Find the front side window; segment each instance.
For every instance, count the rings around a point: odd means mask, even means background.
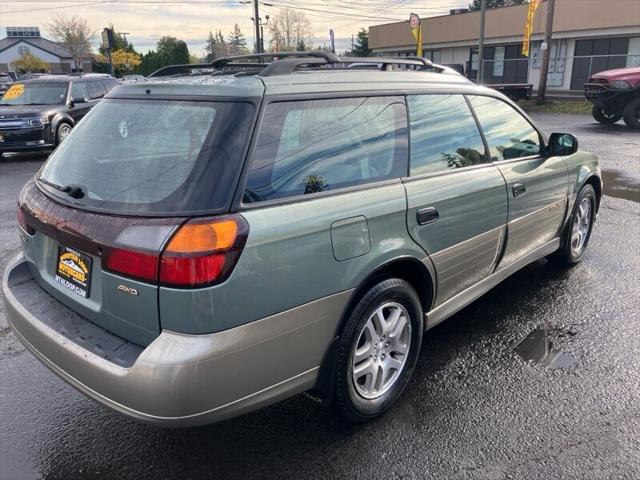
[[[72,99],[88,99],[89,97],[86,86],[86,83],[82,82],[72,82],[71,95]]]
[[[413,95],[408,97],[411,139],[411,154],[410,163],[412,176],[449,170],[486,163],[485,148],[474,118],[463,95],[435,94],[427,95]]]
[[[470,96],[470,100],[486,139],[490,152],[493,161],[507,160],[539,155],[541,151],[540,135],[522,115],[509,105],[501,100],[495,98],[483,96]]]
[[[406,108],[402,97],[371,97],[362,98],[326,99],[272,103],[268,107],[264,118],[253,158],[243,201],[249,203],[298,196],[406,176],[407,162],[407,143]]]
[[[103,97],[106,92],[104,85],[101,81],[93,81],[87,83],[87,87],[88,93],[90,99],[95,99]]]

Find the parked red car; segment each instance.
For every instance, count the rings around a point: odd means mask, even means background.
[[[592,114],[597,121],[604,124],[612,124],[623,118],[626,124],[631,128],[640,129],[640,67],[633,67],[604,71],[593,75],[585,85],[585,96],[593,105]]]

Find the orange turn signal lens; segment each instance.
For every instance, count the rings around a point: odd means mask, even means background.
[[[170,253],[181,253],[186,254],[228,250],[235,244],[238,234],[238,225],[234,219],[226,219],[225,220],[202,223],[187,223],[181,227],[175,235],[170,241],[166,248],[165,252]]]

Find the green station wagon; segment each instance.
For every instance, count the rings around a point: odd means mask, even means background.
[[[218,59],[204,75],[190,66],[173,66],[156,73],[147,83],[118,86],[79,123],[20,194],[17,211],[22,250],[5,271],[2,288],[13,333],[50,369],[86,395],[132,418],[163,426],[191,426],[220,421],[309,390],[330,403],[349,421],[362,421],[380,416],[398,399],[408,382],[419,353],[423,334],[529,263],[548,256],[570,266],[583,257],[600,202],[602,186],[597,158],[577,150],[577,139],[568,133],[545,136],[516,105],[497,92],[474,84],[460,76],[410,70],[425,63],[424,59],[349,59],[322,52],[287,54],[270,63],[264,55]],[[349,62],[374,63],[378,69],[349,69]]]

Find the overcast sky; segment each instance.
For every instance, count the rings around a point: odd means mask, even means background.
[[[144,52],[155,47],[157,40],[164,35],[174,36],[186,41],[192,54],[202,55],[204,42],[210,30],[221,29],[225,36],[237,22],[247,38],[249,47],[253,46],[252,5],[241,0],[230,1],[214,0],[0,0],[0,33],[5,36],[5,26],[38,26],[45,37],[47,24],[55,14],[80,16],[86,19],[97,32],[112,23],[118,32],[129,32],[128,36],[138,51]],[[430,0],[414,1],[392,0],[264,0],[260,7],[260,16],[276,14],[281,7],[287,6],[304,12],[311,22],[313,29],[313,45],[318,46],[328,43],[328,29],[333,28],[336,33],[336,50],[350,48],[352,35],[363,27],[408,19],[409,13],[414,12],[423,17],[445,14],[452,8],[467,6],[471,0]]]

